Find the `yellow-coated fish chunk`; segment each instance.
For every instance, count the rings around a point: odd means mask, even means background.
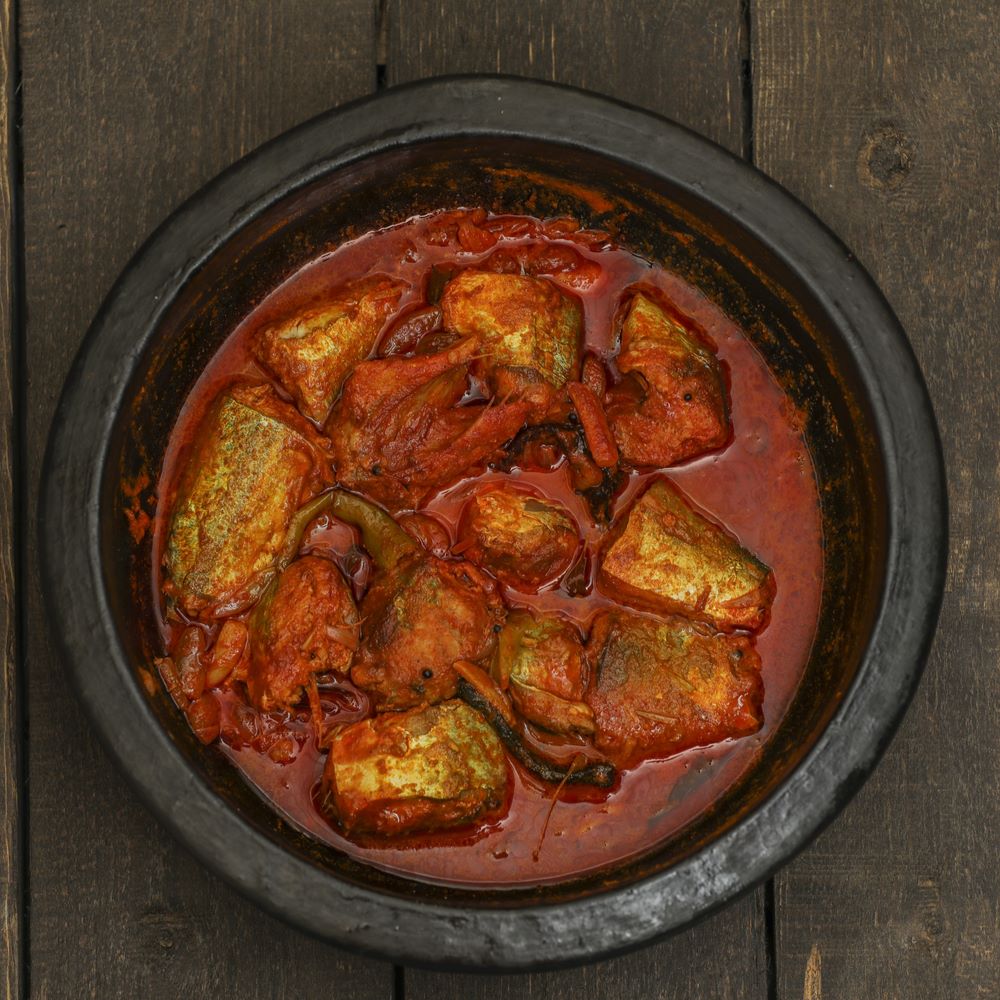
[[[464,824],[504,807],[508,797],[508,770],[502,744],[486,720],[464,702],[453,700],[430,707],[378,716],[344,727],[333,735],[323,779],[326,807],[348,832],[365,832],[386,835],[446,828]]]
[[[615,362],[624,379],[608,391],[606,403],[607,417],[622,458],[635,465],[666,467],[724,445],[730,436],[728,395],[721,363],[702,336],[696,324],[673,308],[639,291],[630,302],[622,325],[620,351]]]
[[[201,426],[182,476],[173,510],[165,556],[165,595],[190,617],[210,619],[237,613],[255,602],[278,568],[278,558],[289,545],[295,515],[301,505],[328,481],[329,469],[321,439],[295,409],[280,400],[269,385],[237,384],[220,393]]]
[[[569,381],[579,378],[582,335],[582,311],[578,301],[544,278],[469,270],[461,273],[447,284],[441,303],[446,330],[464,336],[476,336],[480,346],[480,353],[472,372],[485,378],[500,395],[527,382],[542,381],[552,388],[560,389]]]
[[[345,379],[355,365],[371,354],[387,318],[397,305],[406,285],[383,276],[375,276],[335,290],[323,300],[264,327],[256,333],[252,344],[255,357],[274,374],[294,399],[303,413],[318,423],[324,422]]]
[[[254,705],[263,711],[290,708],[300,700],[304,688],[314,674],[334,672],[344,675],[348,673],[358,641],[360,622],[350,588],[336,565],[327,559],[311,554],[291,563],[265,593],[250,615],[249,626],[251,654],[247,680],[248,691]]]
[[[655,611],[677,613],[708,622],[722,630],[743,629],[758,630],[764,625],[776,591],[771,571],[727,532],[695,511],[666,478],[657,478],[614,526],[600,552],[598,580],[603,592],[634,606]]]
[[[579,530],[568,511],[559,504],[535,496],[521,489],[502,485],[480,491],[468,503],[463,513],[459,533],[464,557],[488,570],[504,583],[523,591],[532,591],[558,578],[571,564],[580,546]]]
[[[426,554],[403,562],[396,570],[379,573],[362,602],[363,640],[351,671],[351,681],[369,695],[377,711],[392,711],[448,699],[454,695],[459,678],[452,667],[456,660],[481,661],[492,655],[498,630],[504,618],[504,605],[495,590],[495,583],[467,562],[442,560]]]
[[[553,616],[539,616],[527,610],[518,609],[511,612],[500,636],[494,670],[501,688],[507,689],[518,712],[526,719],[543,728],[557,733],[591,735],[594,731],[593,713],[583,700],[587,679],[587,664],[579,633],[571,623]]]
[[[665,757],[683,750],[757,732],[762,723],[763,686],[760,676],[760,660],[748,637],[710,634],[682,618],[657,619],[617,610],[603,613],[594,624],[587,648],[594,676],[585,698],[594,713],[596,727],[595,746],[622,768],[644,759]]]

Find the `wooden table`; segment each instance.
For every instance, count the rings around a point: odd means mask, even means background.
[[[967,998],[1000,996],[1000,788],[998,497],[1000,218],[1000,36],[989,3],[819,0],[551,0],[278,0],[270,1],[6,0],[0,7],[4,87],[0,200],[0,328],[4,336],[0,467],[2,826],[0,901],[5,995],[45,998],[382,998],[505,997],[672,998]],[[188,857],[143,809],[100,749],[65,683],[38,585],[34,512],[44,444],[59,388],[85,329],[116,274],[148,233],[189,193],[262,141],[333,105],[416,77],[466,71],[503,71],[591,87],[677,119],[750,160],[796,193],[842,236],[876,277],[907,328],[933,393],[949,466],[952,513],[951,563],[939,634],[921,689],[896,740],[873,778],[829,830],[772,881],[692,931],[628,957],[573,971],[489,978],[406,970],[327,947],[262,914]]]

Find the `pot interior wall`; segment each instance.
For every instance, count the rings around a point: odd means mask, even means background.
[[[675,271],[696,286],[743,327],[806,417],[805,432],[819,479],[825,539],[824,592],[818,634],[803,681],[784,720],[760,754],[756,767],[696,822],[643,858],[583,881],[535,890],[508,890],[501,894],[430,886],[375,871],[287,828],[220,754],[200,747],[162,689],[149,696],[156,714],[194,770],[237,812],[290,850],[347,879],[393,893],[487,905],[569,898],[630,881],[664,868],[709,841],[760,803],[790,772],[822,731],[857,669],[881,594],[885,514],[882,462],[859,381],[826,316],[794,273],[735,222],[690,194],[626,166],[574,148],[474,137],[402,148],[356,161],[265,208],[195,274],[168,310],[157,338],[132,386],[118,422],[102,485],[104,567],[109,601],[123,645],[137,671],[160,653],[149,594],[150,537],[134,543],[124,512],[133,502],[121,488],[146,473],[151,484],[139,500],[150,511],[165,444],[188,390],[224,338],[269,291],[307,261],[364,232],[440,208],[481,205],[495,212],[576,216],[585,226],[606,229],[619,243]]]

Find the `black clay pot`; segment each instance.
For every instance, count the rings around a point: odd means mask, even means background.
[[[155,813],[203,862],[265,908],[339,945],[408,963],[503,969],[569,964],[621,952],[686,926],[753,886],[802,848],[856,791],[885,748],[915,688],[933,634],[946,568],[946,505],[942,459],[931,406],[908,342],[885,301],[852,256],[810,213],[767,178],[704,139],[653,115],[583,92],[516,79],[455,77],[392,90],[319,117],[256,151],[202,190],[171,217],[132,260],[96,318],[66,384],[49,442],[39,519],[46,597],[73,681],[107,747]],[[636,861],[582,881],[499,893],[430,886],[373,870],[287,828],[216,751],[201,749],[163,691],[142,685],[140,672],[158,652],[148,590],[150,540],[132,541],[123,486],[146,471],[154,485],[169,431],[198,372],[249,307],[300,264],[347,238],[420,212],[457,205],[484,205],[498,211],[573,215],[687,277],[742,325],[807,416],[806,433],[820,481],[826,546],[823,602],[818,638],[794,703],[748,774],[692,826]],[[138,501],[149,508],[151,485]]]

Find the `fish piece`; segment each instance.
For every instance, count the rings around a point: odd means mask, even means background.
[[[561,390],[567,381],[579,378],[582,340],[582,312],[579,302],[547,279],[466,269],[447,283],[441,302],[445,330],[478,338],[481,349],[473,364],[473,373],[485,379],[492,389],[501,396],[538,385],[549,390],[538,395],[539,406],[549,401],[553,390]]]
[[[533,591],[559,577],[571,564],[580,547],[579,531],[569,512],[558,503],[543,499],[523,489],[508,485],[502,485],[477,492],[466,504],[460,521],[458,550],[471,561],[486,569],[504,583],[520,591]]]
[[[696,323],[669,305],[640,292],[631,299],[623,323],[617,365],[624,378],[608,392],[605,410],[622,458],[635,465],[667,467],[724,445],[730,437],[729,405],[723,367]]]
[[[594,731],[593,713],[583,699],[588,677],[587,661],[579,633],[571,623],[555,616],[539,616],[529,611],[519,609],[510,612],[499,640],[493,671],[501,687],[509,692],[515,707],[522,717],[544,729],[563,734],[591,735]]]
[[[395,309],[407,284],[382,276],[374,276],[331,291],[320,300],[260,329],[253,337],[252,347],[255,358],[277,377],[305,415],[319,424],[324,421],[345,379],[353,367],[372,352],[387,318]]]
[[[598,584],[608,595],[639,608],[659,612],[678,613],[707,622],[724,631],[736,629],[760,630],[765,624],[776,592],[772,571],[724,529],[695,511],[668,479],[658,477],[616,523],[602,547],[599,557]]]
[[[395,511],[416,508],[431,493],[486,462],[505,442],[516,435],[533,407],[525,400],[458,406],[469,385],[468,367],[478,348],[475,339],[467,339],[437,354],[378,359],[359,363],[351,374],[326,426],[332,440],[338,480],[346,487],[362,492]]]
[[[379,570],[361,605],[363,625],[361,645],[351,671],[351,681],[368,693],[377,711],[400,710],[453,697],[458,680],[453,665],[458,660],[481,661],[491,655],[506,612],[494,582],[469,562],[439,559],[427,552],[382,509],[364,499],[341,490],[331,492],[330,513],[360,529],[362,542]]]
[[[467,562],[445,561],[426,554],[402,562],[395,570],[378,574],[362,602],[361,611],[364,622],[362,643],[351,671],[351,681],[368,693],[377,711],[393,711],[454,697],[458,679],[453,666],[456,660],[484,661],[492,654],[505,611],[494,582]]]
[[[253,704],[262,711],[290,708],[301,700],[304,688],[315,674],[333,672],[344,675],[348,673],[359,640],[360,620],[349,586],[334,562],[310,554],[292,562],[277,578],[251,613],[249,621],[251,655],[247,678],[247,689]]]
[[[646,759],[667,757],[680,751],[754,733],[762,726],[763,685],[760,675],[760,659],[749,637],[713,634],[678,616],[662,620],[616,610],[602,613],[594,623],[587,648],[594,675],[584,699],[592,708],[596,725],[595,747],[624,769]]]
[[[346,832],[390,836],[410,832],[437,830],[462,825],[505,808],[509,798],[507,761],[500,740],[480,714],[461,701],[451,700],[438,705],[378,716],[343,727],[333,735],[323,777],[324,801]]]
[[[278,569],[278,562],[287,547],[299,507],[330,481],[329,458],[324,441],[300,414],[277,396],[272,386],[240,383],[223,391],[212,405],[201,426],[183,472],[173,509],[165,554],[165,595],[189,617],[209,620],[237,613],[255,603]]]
[[[578,752],[571,761],[556,761],[535,749],[527,740],[506,699],[493,677],[474,664],[459,660],[455,665],[459,674],[458,697],[478,711],[490,724],[513,757],[528,771],[545,781],[558,784],[591,785],[602,788],[610,788],[618,775],[614,765],[607,761],[588,759],[587,755]]]

